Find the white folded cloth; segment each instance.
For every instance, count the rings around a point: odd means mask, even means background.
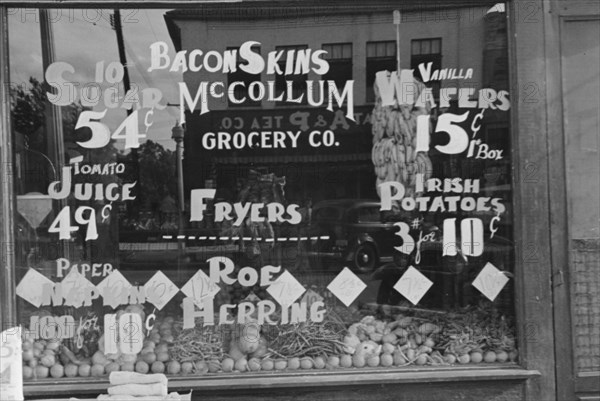
[[[142,374],[134,372],[112,371],[109,376],[109,380],[111,385],[138,384],[143,384],[162,383],[165,387],[168,385],[168,381],[167,377],[163,374]]]

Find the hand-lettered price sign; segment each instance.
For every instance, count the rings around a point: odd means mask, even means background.
[[[76,269],[72,269],[63,280],[61,283],[62,291],[65,301],[65,306],[70,306],[78,308],[82,306],[86,300],[86,298],[90,298],[89,294],[95,290],[95,286],[80,273]]]
[[[97,288],[100,292],[103,298],[103,303],[106,307],[108,305],[116,309],[119,305],[127,303],[129,291],[132,286],[126,278],[117,270],[112,270],[114,271],[97,285]]]
[[[349,269],[346,266],[326,288],[348,307],[364,290],[368,286]]]
[[[144,286],[148,302],[152,303],[157,309],[161,310],[179,291],[177,287],[165,274],[160,271],[158,271]]]
[[[475,287],[485,296],[493,302],[501,290],[502,290],[509,280],[503,272],[496,268],[493,264],[488,262],[476,278],[472,284]]]
[[[199,307],[203,307],[204,301],[212,299],[220,290],[220,287],[209,278],[202,270],[198,270],[197,273],[180,289],[184,294],[193,299],[195,304]]]
[[[433,284],[434,283],[411,265],[394,286],[393,288],[415,305],[417,304]]]
[[[107,314],[104,318],[104,340],[105,354],[115,354],[119,352],[126,354],[138,354],[142,349],[144,336],[143,331],[143,324],[141,316],[136,313],[124,313],[119,316],[118,314]]]
[[[295,278],[293,275],[286,270],[267,288],[267,292],[283,307],[289,307],[304,293],[305,289]]]
[[[16,294],[38,308],[41,306],[44,299],[44,294],[51,293],[54,287],[54,283],[49,279],[34,269],[30,268],[25,275],[16,288]]]

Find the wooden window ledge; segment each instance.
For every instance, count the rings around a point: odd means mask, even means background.
[[[499,365],[487,367],[475,366],[456,367],[382,368],[376,368],[298,371],[291,373],[272,372],[211,374],[202,376],[169,376],[169,390],[184,393],[194,390],[208,391],[212,390],[259,389],[289,388],[309,386],[316,387],[359,385],[382,385],[387,383],[402,384],[456,382],[499,381],[521,381],[540,376],[540,372],[526,369],[513,365]],[[109,385],[108,378],[75,378],[55,380],[48,379],[26,382],[24,386],[24,396],[35,397],[54,395],[59,396],[71,394],[104,394]]]

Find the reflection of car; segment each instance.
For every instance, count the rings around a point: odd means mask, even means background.
[[[331,200],[317,203],[313,208],[311,222],[311,237],[320,237],[310,241],[309,254],[313,262],[324,267],[333,262],[347,262],[348,266],[362,272],[370,272],[381,262],[391,261],[395,251],[394,247],[402,244],[401,239],[394,234],[397,229],[392,222],[383,222],[381,214],[379,201],[367,200]]]

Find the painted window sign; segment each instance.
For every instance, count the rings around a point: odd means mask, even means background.
[[[511,95],[501,73],[508,70],[500,36],[506,35],[506,13],[481,6],[454,10],[469,16],[469,25],[440,23],[434,26],[416,17],[436,10],[360,5],[342,14],[323,7],[299,8],[293,18],[280,7],[266,4],[270,14],[239,20],[253,12],[246,3],[196,4],[193,9],[143,10],[141,24],[130,24],[113,10],[96,10],[107,18],[91,22],[84,17],[50,18],[56,10],[36,10],[36,20],[9,15],[11,82],[24,82],[11,86],[17,192],[17,307],[23,334],[22,377],[27,381],[85,376],[102,377],[114,370],[189,375],[343,367],[401,368],[413,365],[453,366],[486,357],[488,363],[517,362],[514,323],[510,113]],[[53,43],[36,28],[40,21],[49,24]],[[458,336],[457,329],[482,335]],[[21,65],[32,54],[39,57],[25,66]],[[469,49],[460,41],[469,37]]]

